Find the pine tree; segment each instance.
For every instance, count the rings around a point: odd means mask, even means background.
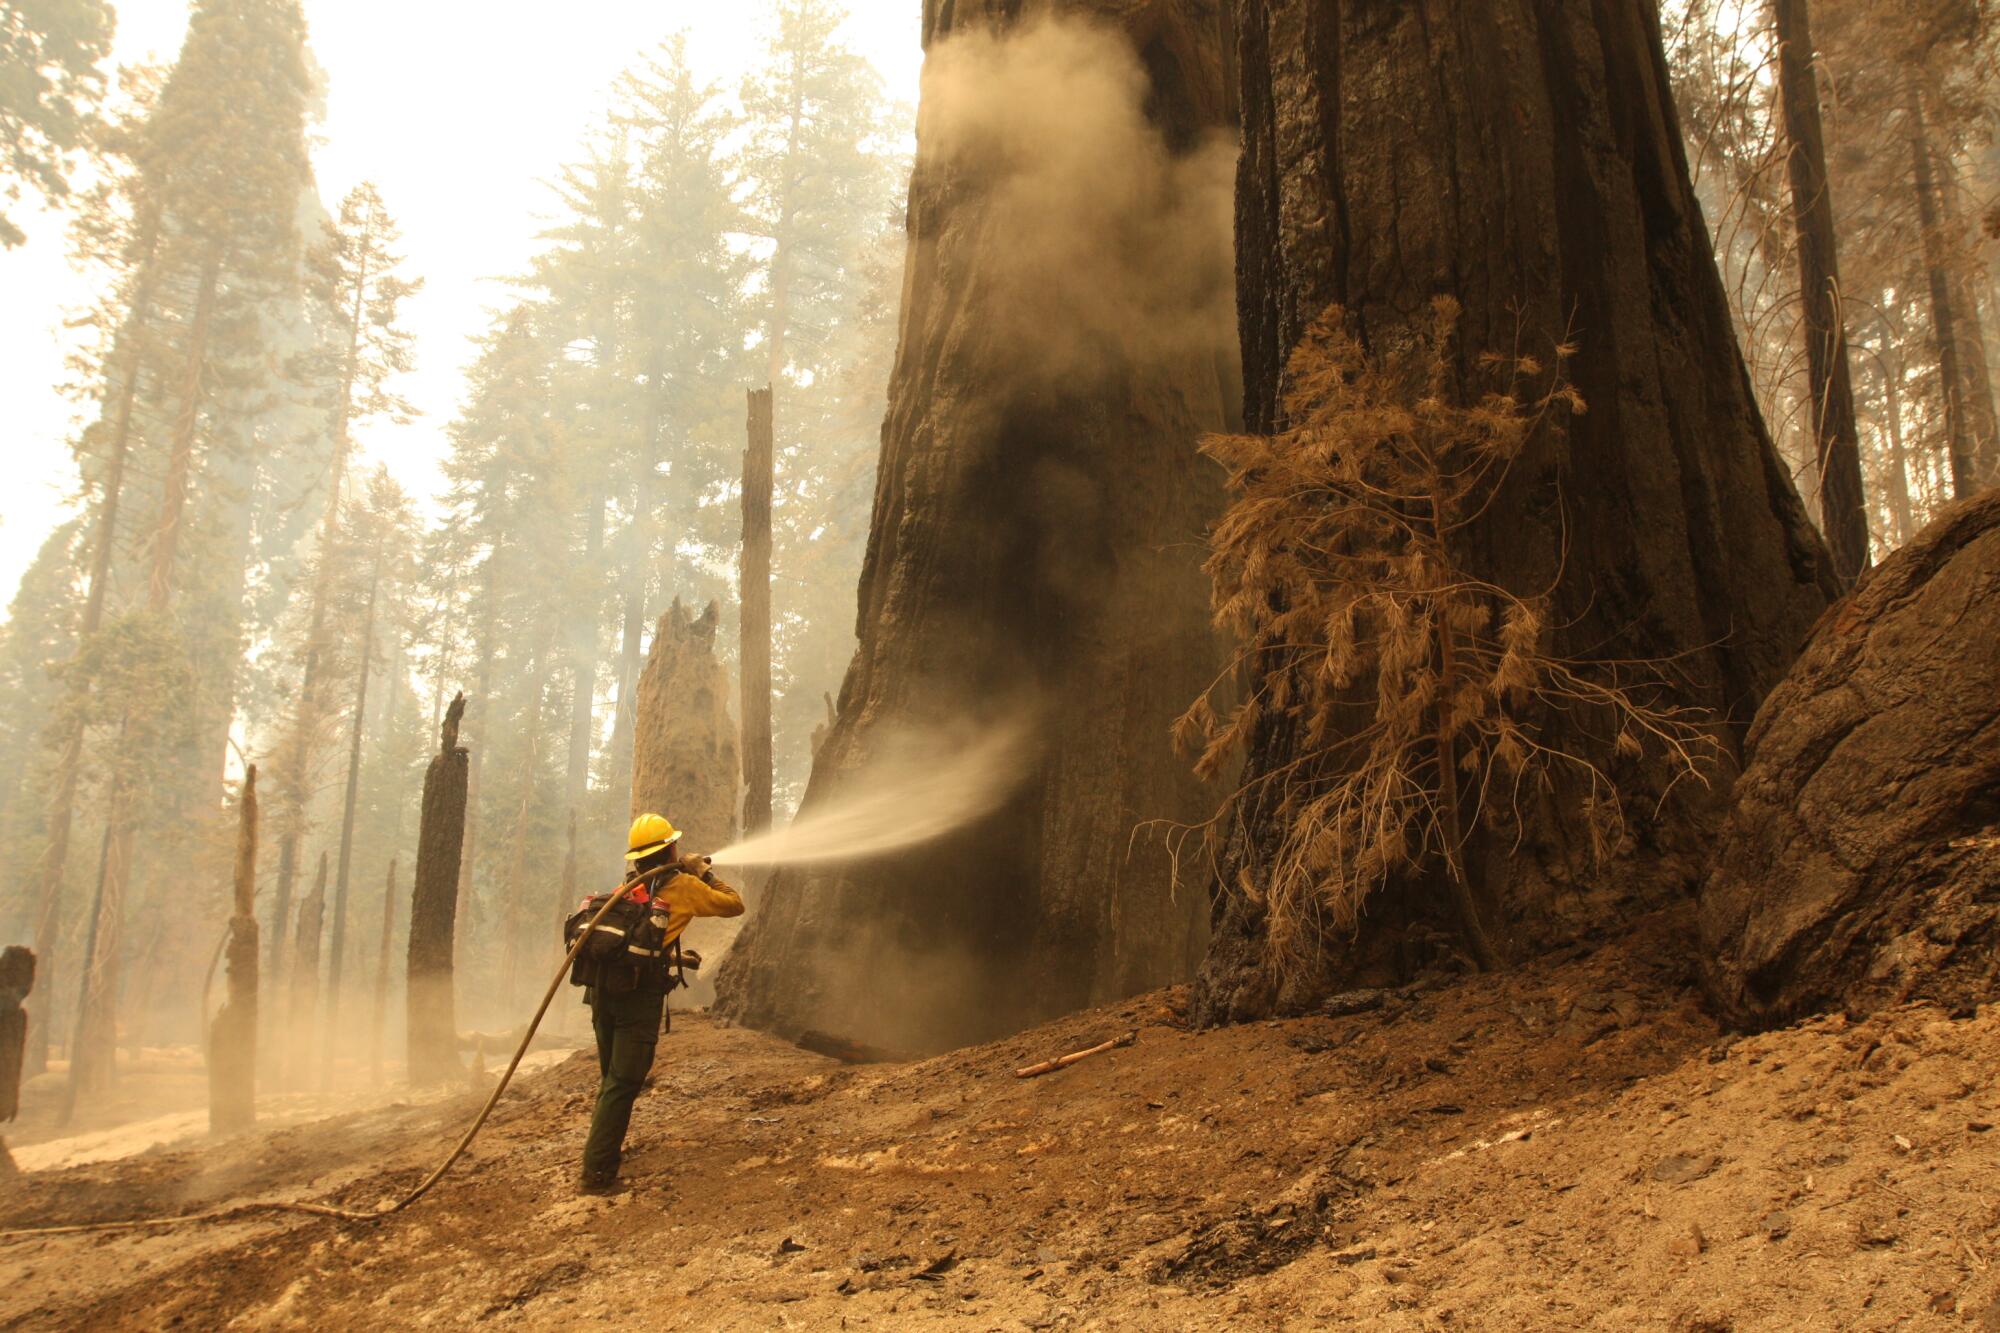
[[[0,160],[0,200],[14,205],[29,188],[53,204],[68,196],[74,157],[89,141],[105,80],[98,65],[108,56],[116,18],[108,0],[13,0],[0,10],[0,142],[7,146]],[[0,248],[10,248],[26,241],[18,226],[0,210]]]
[[[331,452],[301,647],[296,704],[284,739],[279,772],[280,826],[278,879],[273,912],[273,975],[280,975],[281,945],[297,870],[298,851],[316,773],[323,760],[332,707],[328,692],[329,620],[354,428],[376,418],[407,420],[410,408],[387,388],[391,378],[412,368],[410,337],[396,322],[400,303],[421,288],[421,283],[398,276],[398,231],[373,184],[363,183],[351,191],[311,256],[311,294],[337,332],[333,346],[308,360],[299,373],[327,385],[327,413]],[[336,934],[345,918],[336,912]]]
[[[398,635],[400,628],[386,611],[394,607],[411,572],[415,554],[417,519],[406,496],[384,468],[378,467],[342,532],[341,562],[351,582],[346,640],[357,645],[358,656],[352,671],[353,695],[347,710],[348,745],[341,812],[324,1001],[326,1019],[321,1068],[322,1087],[330,1081],[336,1045],[342,1041],[341,1016],[347,947],[348,899],[355,852],[365,741],[367,736],[369,690],[381,639]]]
[[[254,399],[271,370],[262,314],[294,288],[298,278],[297,209],[310,181],[303,133],[309,86],[304,53],[304,25],[295,0],[204,0],[194,6],[180,59],[165,83],[133,157],[147,217],[157,208],[157,239],[144,263],[161,266],[152,282],[161,302],[173,301],[173,333],[162,350],[161,397],[168,414],[151,463],[160,491],[147,539],[142,619],[133,641],[173,639],[168,623],[181,587],[184,538],[192,525],[191,503],[204,465],[232,439],[230,415],[215,408]],[[99,873],[67,1103],[109,1076],[121,926],[146,765],[135,752],[165,731],[142,711],[187,704],[152,690],[127,698],[110,761],[106,843]]]

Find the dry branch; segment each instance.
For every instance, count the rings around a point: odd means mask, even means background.
[[[1015,1077],[1022,1079],[1034,1078],[1068,1067],[1085,1059],[1118,1048],[1132,1046],[1136,1040],[1137,1030],[1131,1030],[1120,1036],[1103,1042],[1095,1046],[1016,1070]]]

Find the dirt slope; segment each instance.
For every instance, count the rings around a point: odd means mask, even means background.
[[[1837,1019],[1724,1045],[1665,958],[1670,922],[1650,921],[1621,943],[1508,980],[1476,979],[1384,999],[1379,1009],[1194,1035],[1179,1027],[1175,992],[1057,1022],[1011,1040],[909,1065],[844,1068],[753,1033],[681,1017],[635,1123],[626,1194],[602,1201],[570,1193],[595,1068],[581,1056],[507,1100],[467,1165],[410,1215],[373,1228],[288,1220],[173,1233],[16,1243],[0,1249],[0,1326],[28,1328],[321,1328],[662,1324],[691,1328],[1239,1328],[1725,1330],[2000,1329],[2000,1130],[2000,1007],[1957,1018],[1915,1007],[1851,1026]],[[3,1211],[9,1226],[180,1208],[243,1195],[375,1202],[416,1179],[474,1104],[471,1099],[354,1115],[214,1146],[32,1176]],[[1010,1069],[1136,1027],[1138,1043],[1040,1080],[1016,1081]]]

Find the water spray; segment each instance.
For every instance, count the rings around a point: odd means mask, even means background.
[[[749,837],[711,854],[717,864],[754,867],[824,863],[894,852],[932,841],[993,812],[1013,793],[1027,772],[1031,726],[1023,721],[983,733],[965,745],[942,733],[928,735],[858,772],[849,781],[850,790],[806,810],[788,827]]]

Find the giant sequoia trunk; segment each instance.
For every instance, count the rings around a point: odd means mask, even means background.
[[[441,731],[441,747],[428,766],[423,789],[419,837],[408,940],[406,988],[408,1076],[412,1084],[422,1086],[451,1081],[458,1073],[453,967],[460,880],[460,861],[467,825],[468,752],[457,741],[466,701],[462,693],[449,705]]]
[[[818,752],[801,816],[857,787],[914,736],[935,739],[969,725],[1031,728],[1030,772],[996,814],[912,852],[776,874],[718,981],[725,1013],[780,1032],[819,1027],[906,1049],[973,1041],[1189,975],[1200,953],[1202,924],[1194,894],[1176,894],[1165,849],[1138,829],[1145,821],[1200,819],[1207,799],[1169,749],[1170,722],[1220,668],[1200,567],[1203,530],[1220,508],[1219,478],[1194,453],[1199,435],[1231,425],[1236,394],[1225,217],[1228,146],[1213,137],[1229,121],[1215,0],[927,0],[927,70],[908,216],[910,248],[870,541],[861,584],[857,654],[841,690],[837,721]]]
[[[1704,975],[1717,1007],[1730,1021],[1761,1028],[1833,1005],[1860,1012],[1917,998],[1955,1006],[1989,1002],[2000,995],[2000,652],[2000,490],[1952,508],[1874,571],[1822,622],[1802,657],[1759,714],[1749,739],[1750,757],[1700,901]]]
[[[1731,748],[1835,589],[1829,565],[1755,408],[1681,147],[1654,6],[1563,0],[1418,0],[1391,6],[1347,0],[1244,0],[1236,56],[1245,135],[1238,190],[1239,288],[1249,428],[1280,429],[1283,367],[1309,321],[1338,303],[1367,348],[1387,351],[1430,320],[1432,298],[1447,293],[1463,303],[1462,348],[1543,355],[1568,336],[1580,348],[1568,368],[1590,411],[1530,446],[1462,555],[1471,571],[1527,596],[1554,585],[1553,649],[1575,659],[1672,659],[1684,702],[1716,711]],[[1307,1005],[1332,988],[1401,976],[1424,961],[1424,940],[1455,932],[1442,884],[1399,884],[1376,896],[1353,937],[1325,938],[1317,967],[1273,969],[1256,891],[1276,852],[1283,782],[1239,810],[1221,867],[1214,942],[1196,991],[1203,1021],[1237,1020]],[[1615,920],[1625,897],[1662,893],[1692,880],[1705,812],[1677,805],[1643,828],[1627,865],[1593,868],[1579,794],[1559,791],[1527,812],[1523,845],[1475,832],[1465,854],[1503,954],[1517,956]],[[1308,750],[1283,714],[1266,718],[1253,741],[1249,778],[1278,773]],[[1650,776],[1618,761],[1610,741],[1550,719],[1550,738],[1642,792]]]

